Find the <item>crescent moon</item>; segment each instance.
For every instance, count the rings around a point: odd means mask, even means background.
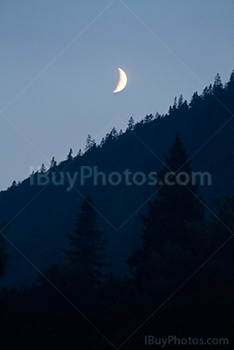
[[[120,68],[118,68],[119,72],[119,81],[117,85],[115,90],[112,92],[115,93],[122,91],[126,86],[127,84],[127,76],[125,72]]]

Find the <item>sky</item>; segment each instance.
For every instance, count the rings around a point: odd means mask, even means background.
[[[175,96],[182,96],[189,101],[195,91],[201,93],[205,86],[213,82],[215,75],[219,72],[223,81],[227,82],[234,67],[234,0],[114,0],[65,0],[1,0],[0,5],[0,132],[0,190],[6,189],[14,180],[19,181],[29,176],[31,166],[36,168],[43,163],[48,166],[53,155],[58,162],[64,160],[72,147],[75,156],[79,149],[83,149],[88,133],[99,142],[101,138],[114,127],[124,130],[131,115],[138,122],[147,114],[166,113]],[[111,93],[116,87],[119,78],[118,67],[122,68],[128,76],[128,84],[124,90],[116,94]]]

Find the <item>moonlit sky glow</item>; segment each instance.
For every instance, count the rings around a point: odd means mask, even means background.
[[[113,127],[125,129],[128,120],[132,115],[136,122],[150,113],[166,113],[175,96],[182,95],[189,100],[194,91],[202,92],[204,86],[212,83],[217,72],[221,74],[222,80],[227,81],[234,66],[234,0],[145,0],[115,0],[78,0],[61,1],[49,0],[1,0],[0,5],[0,38],[1,42],[0,65],[1,78],[0,83],[0,140],[1,144],[0,157],[1,170],[0,175],[0,189],[4,189],[11,185],[13,180],[22,180],[29,175],[30,166],[48,165],[53,156],[59,161],[65,159],[71,146],[75,155],[80,148],[84,148],[86,138],[89,133],[98,141]],[[128,74],[128,86],[119,94],[112,93],[119,78],[117,67],[121,67]]]

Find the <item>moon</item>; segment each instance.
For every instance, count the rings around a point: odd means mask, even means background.
[[[125,72],[120,68],[118,68],[119,72],[119,81],[116,87],[116,89],[112,92],[115,93],[122,91],[126,86],[127,84],[127,76]]]

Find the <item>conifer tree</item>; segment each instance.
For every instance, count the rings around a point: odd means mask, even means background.
[[[226,86],[227,90],[227,95],[230,100],[232,99],[234,90],[234,70],[233,70],[230,76],[230,79]]]
[[[223,86],[220,75],[218,72],[215,78],[212,91],[213,93],[216,97],[220,97],[220,94],[221,96],[223,90]]]
[[[67,160],[72,160],[73,156],[72,157],[73,152],[72,148],[70,148],[67,158]]]
[[[129,122],[128,120],[128,125],[127,130],[133,130],[134,128],[135,123],[133,117],[130,117]]]
[[[115,127],[113,127],[110,133],[111,139],[115,141],[116,141],[118,137],[118,133]]]
[[[82,280],[83,282],[85,279],[88,283],[95,284],[97,280],[101,275],[101,269],[103,266],[103,252],[104,244],[103,235],[102,231],[98,228],[98,220],[96,212],[93,206],[93,201],[91,197],[87,196],[85,200],[83,201],[76,225],[75,233],[69,236],[70,242],[70,249],[66,251],[66,255],[68,262],[72,269]]]
[[[149,257],[152,252],[161,252],[165,243],[169,241],[182,246],[187,246],[189,236],[187,228],[187,222],[196,220],[201,221],[204,217],[204,213],[203,204],[196,196],[198,188],[196,184],[193,183],[191,175],[191,167],[181,141],[178,135],[174,141],[169,157],[166,157],[165,166],[158,174],[158,196],[153,202],[149,202],[148,207],[148,215],[141,215],[143,227],[143,248],[136,250],[128,261],[131,268],[135,267]]]
[[[41,174],[45,174],[47,170],[43,162],[39,171]]]
[[[52,157],[50,165],[50,168],[54,168],[57,164],[56,160],[55,162],[55,157]]]
[[[198,105],[201,99],[201,98],[196,91],[192,96],[191,101],[189,104],[190,107],[194,107]]]
[[[178,100],[178,108],[182,108],[180,107],[182,106],[184,101],[183,102],[183,97],[181,94]]]
[[[144,117],[144,122],[147,123],[152,121],[154,117],[153,116],[151,113],[150,115],[146,115],[145,119]]]
[[[78,157],[82,156],[82,150],[80,148],[77,154]]]
[[[86,142],[85,151],[87,151],[93,148],[94,146],[95,148],[96,142],[95,144],[95,139],[92,138],[90,134],[87,136]]]

